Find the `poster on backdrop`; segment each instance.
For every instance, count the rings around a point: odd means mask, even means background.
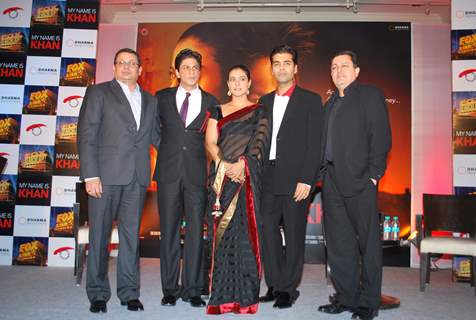
[[[391,22],[228,22],[208,22],[204,23],[142,23],[138,26],[137,49],[141,57],[143,70],[139,81],[142,88],[153,93],[160,89],[178,84],[173,65],[174,56],[182,49],[187,47],[201,52],[203,59],[200,84],[201,88],[215,95],[222,103],[228,100],[226,84],[228,68],[236,64],[245,64],[250,68],[252,81],[250,100],[255,101],[261,96],[273,90],[276,85],[270,72],[269,53],[275,46],[285,43],[297,48],[300,54],[298,75],[297,80],[299,85],[319,93],[325,102],[334,89],[330,76],[330,61],[333,54],[340,50],[349,49],[358,53],[360,70],[359,82],[377,85],[384,91],[388,103],[393,139],[393,144],[386,174],[380,184],[380,194],[395,198],[395,202],[409,201],[410,197],[402,196],[409,194],[411,175],[411,27],[409,23]],[[390,208],[389,215],[398,215],[402,223],[402,228],[409,231],[410,219],[409,203]],[[319,220],[310,214],[311,219],[308,230],[308,245],[322,245],[316,233],[323,233],[317,229],[322,227]],[[154,213],[145,209],[141,234],[146,237],[156,233],[160,226],[152,224]]]

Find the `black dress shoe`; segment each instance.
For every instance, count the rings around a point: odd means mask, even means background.
[[[262,302],[270,302],[276,300],[276,299],[278,296],[278,294],[275,294],[273,291],[273,287],[269,287],[265,295],[260,297],[259,296],[259,301]]]
[[[104,300],[97,300],[93,302],[92,302],[89,309],[91,313],[97,313],[101,312],[105,313],[107,312],[107,308],[106,301]]]
[[[193,296],[188,299],[188,301],[192,307],[204,307],[206,304],[204,300],[199,296]]]
[[[281,309],[288,308],[290,308],[294,302],[295,300],[296,299],[292,299],[291,295],[287,292],[280,292],[273,306],[273,307]]]
[[[363,320],[371,320],[378,316],[378,309],[374,309],[366,307],[358,306],[354,311],[352,317],[352,319]]]
[[[175,296],[171,295],[166,295],[162,298],[161,303],[161,305],[166,306],[175,306],[177,298]]]
[[[332,314],[339,314],[346,311],[351,311],[353,310],[352,307],[341,304],[339,302],[335,301],[329,304],[318,306],[318,311],[325,313]]]
[[[126,305],[127,305],[127,309],[131,311],[137,311],[141,310],[142,311],[144,310],[144,306],[143,305],[140,301],[139,299],[133,299],[126,302],[121,301],[121,305],[125,306]]]

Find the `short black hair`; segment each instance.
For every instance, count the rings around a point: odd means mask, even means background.
[[[249,81],[250,79],[251,81],[251,74],[249,68],[247,66],[240,64],[238,64],[233,66],[228,69],[228,75],[232,70],[239,69],[243,71],[246,75]]]
[[[271,64],[273,63],[273,58],[276,54],[283,53],[287,53],[292,55],[292,59],[295,65],[296,64],[297,66],[298,62],[298,54],[296,50],[290,46],[285,44],[279,46],[274,48],[270,54],[269,57]]]
[[[135,55],[137,62],[139,66],[141,65],[141,61],[139,56],[137,52],[134,50],[130,48],[123,48],[119,50],[118,50],[115,55],[114,59],[114,63],[118,62],[116,61],[119,54],[123,53],[127,53]]]
[[[335,57],[343,55],[347,55],[350,56],[351,60],[355,69],[356,68],[358,67],[357,61],[357,57],[356,53],[350,50],[341,50],[334,54],[331,60],[331,61],[334,60]]]
[[[195,59],[201,70],[202,64],[202,57],[200,53],[196,51],[192,50],[188,48],[185,48],[180,51],[175,58],[174,62],[174,66],[176,70],[179,70],[182,61],[188,58],[191,58]]]

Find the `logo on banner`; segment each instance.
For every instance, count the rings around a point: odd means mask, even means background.
[[[62,47],[62,31],[60,28],[40,27],[31,28],[30,33],[29,55],[48,56],[60,56]]]
[[[78,95],[73,95],[68,97],[63,100],[63,103],[67,103],[71,108],[75,108],[81,105],[82,99],[85,97]]]
[[[65,28],[88,29],[97,29],[98,23],[99,1],[82,2],[76,1],[68,4],[68,7],[66,11]]]
[[[15,206],[11,204],[6,204],[2,203],[1,205],[0,203],[0,235],[5,236],[12,236],[13,234],[14,222],[14,212]],[[2,187],[0,181],[0,188]]]
[[[65,1],[51,0],[46,0],[46,1],[34,3],[32,11],[31,24],[34,25],[61,25],[64,23],[65,9]]]
[[[14,175],[1,175],[0,178],[0,203],[3,204],[12,204],[15,202],[17,177]],[[1,231],[0,234],[2,234]]]
[[[25,98],[23,112],[25,114],[53,115],[56,113],[56,108],[58,92],[58,87],[52,87],[30,86],[25,86]]]
[[[69,29],[65,29],[63,35],[64,41],[62,53],[62,57],[72,57],[89,58],[94,59],[96,55],[97,30],[89,30]]]
[[[66,260],[71,256],[70,251],[74,250],[74,248],[72,247],[67,246],[59,248],[54,251],[54,255],[59,255],[60,258],[64,260]]]
[[[47,174],[52,172],[53,165],[53,161],[52,157],[53,153],[53,147],[51,146],[25,145],[21,145],[20,150],[20,154],[19,173],[34,173],[36,177],[37,175],[43,173]]]
[[[459,78],[463,78],[467,81],[472,82],[476,80],[476,69],[467,69],[463,71],[458,75]]]
[[[74,237],[74,213],[71,207],[51,207],[50,226],[50,236],[55,237],[55,236],[64,237]]]
[[[8,15],[9,18],[14,19],[18,18],[19,14],[19,12],[25,10],[21,7],[15,6],[6,9],[1,13],[4,15]]]
[[[95,60],[93,59],[67,58],[63,58],[61,62],[61,67],[60,86],[79,86],[84,87],[89,85],[94,84],[95,78]]]
[[[0,143],[4,143],[17,144],[19,140],[19,132],[21,120],[21,115],[16,115],[0,114]]]
[[[28,176],[30,177],[19,176],[18,180],[17,199],[17,204],[26,205],[48,205],[51,198],[50,189],[51,191],[51,179],[48,177],[36,177]],[[21,224],[28,223],[26,224],[42,223],[43,220],[35,218],[31,220],[22,221],[20,216],[19,220]]]
[[[27,73],[25,79],[25,84],[29,85],[46,86],[57,86],[59,77],[60,71],[61,58],[57,57],[29,56],[27,58]]]
[[[24,87],[21,85],[5,85],[1,84],[0,87],[0,98],[1,112],[5,114],[21,114],[23,105]]]
[[[25,73],[26,57],[17,56],[19,57],[11,56],[0,56],[0,77],[3,84],[23,84],[25,79]]]
[[[460,10],[456,11],[456,17],[459,18],[476,18],[476,10]]]
[[[28,28],[0,28],[0,52],[11,53],[26,53],[26,49],[28,48]]]
[[[11,265],[12,261],[12,253],[13,237],[9,236],[0,236],[0,265]]]
[[[46,127],[46,125],[41,123],[36,123],[38,124],[33,124],[27,127],[26,130],[28,132],[32,131],[30,132],[35,136],[40,136],[42,133],[42,127]]]
[[[13,250],[13,264],[18,265],[32,265],[45,266],[47,265],[48,249],[48,238],[18,237],[14,237]]]
[[[76,198],[76,183],[79,182],[79,177],[73,176],[53,176],[52,183],[52,187],[54,191],[52,195],[51,202],[51,206],[66,207],[71,207],[74,202],[75,202]]]

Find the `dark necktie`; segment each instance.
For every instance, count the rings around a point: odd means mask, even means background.
[[[186,125],[186,121],[188,110],[189,102],[190,92],[186,92],[186,96],[182,104],[180,111],[180,116],[184,124],[185,125]]]

